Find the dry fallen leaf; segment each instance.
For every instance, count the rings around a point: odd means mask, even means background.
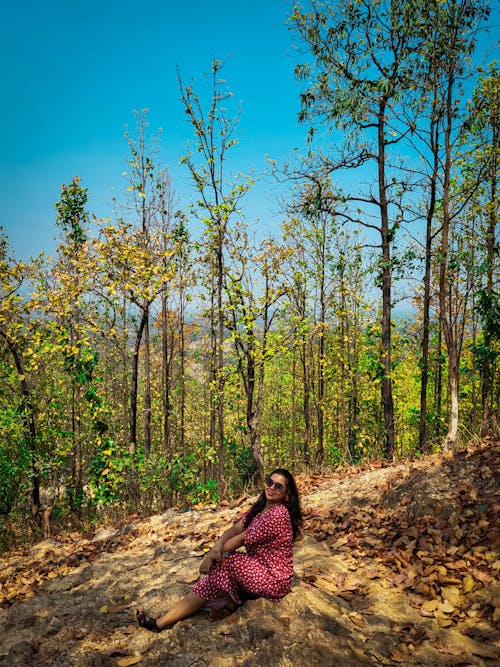
[[[439,603],[438,608],[438,610],[446,614],[450,614],[454,612],[455,610],[454,606],[447,600],[445,602],[441,603]]]
[[[142,657],[139,655],[135,656],[133,656],[125,658],[122,658],[117,661],[117,666],[120,667],[129,667],[129,666],[137,664],[142,661]]]

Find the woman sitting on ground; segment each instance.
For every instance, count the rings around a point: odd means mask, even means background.
[[[156,619],[150,617],[143,611],[137,611],[137,621],[140,626],[152,631],[158,632],[199,611],[205,606],[213,610],[219,610],[224,608],[235,609],[247,599],[261,597],[277,602],[290,591],[293,574],[293,544],[299,533],[302,520],[299,496],[294,478],[288,470],[278,467],[265,480],[265,487],[255,504],[224,532],[204,558],[200,566],[200,572],[206,575],[168,612]],[[246,552],[233,553],[244,545]]]

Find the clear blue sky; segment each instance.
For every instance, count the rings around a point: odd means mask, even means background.
[[[2,82],[0,165],[0,223],[7,232],[12,249],[20,259],[43,252],[54,252],[56,232],[54,206],[62,186],[78,174],[89,191],[89,210],[101,218],[109,215],[113,189],[118,196],[126,187],[123,176],[128,151],[124,133],[126,125],[135,126],[133,111],[148,108],[151,129],[163,128],[163,157],[169,166],[182,204],[187,204],[188,182],[187,172],[176,164],[192,134],[178,96],[177,66],[186,80],[195,77],[195,90],[204,91],[203,76],[214,58],[225,61],[224,75],[237,100],[242,102],[242,117],[238,133],[240,144],[233,152],[239,170],[259,173],[265,169],[265,155],[281,160],[290,155],[294,147],[302,148],[306,129],[297,124],[300,90],[292,75],[296,59],[286,22],[292,0],[212,0],[100,0],[45,0],[3,2],[0,30],[0,67]],[[272,228],[279,216],[270,184],[262,184],[248,197],[248,219],[260,218],[262,225]],[[495,41],[490,33],[486,42]]]
[[[27,0],[3,5],[0,39],[3,100],[0,109],[2,133],[0,170],[1,224],[6,229],[11,247],[21,259],[41,251],[54,252],[56,234],[54,207],[62,185],[78,174],[89,189],[89,209],[98,216],[109,215],[113,186],[117,195],[126,187],[121,173],[125,169],[128,148],[124,136],[125,126],[135,124],[133,110],[148,108],[151,131],[163,127],[163,158],[170,165],[176,189],[184,199],[188,175],[176,165],[191,131],[179,99],[177,66],[186,81],[195,77],[195,90],[208,90],[202,78],[215,57],[226,63],[223,73],[236,100],[242,100],[242,117],[239,129],[240,146],[233,150],[239,169],[260,172],[265,168],[265,155],[282,158],[303,141],[305,130],[296,123],[299,89],[293,78],[295,59],[286,21],[290,4],[287,0],[254,0],[249,3],[236,0],[192,0],[185,2],[166,0],[75,0],[71,2],[56,0]],[[270,220],[277,210],[260,189],[259,201],[254,200],[248,214]]]

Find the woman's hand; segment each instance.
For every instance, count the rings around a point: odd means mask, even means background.
[[[239,546],[243,545],[244,541],[245,530],[242,520],[240,519],[224,532],[222,536],[218,538],[213,546],[205,555],[199,569],[201,574],[207,574],[211,569],[215,563],[221,563],[223,560],[223,555],[224,551],[232,551]],[[238,536],[238,540],[230,539],[235,537]]]
[[[205,556],[202,561],[199,568],[199,572],[202,574],[208,574],[210,571],[215,561],[215,560],[210,550]]]
[[[211,550],[210,549],[209,554],[211,554],[215,561],[220,563],[222,561],[224,548],[224,542],[223,542],[220,537],[215,543]]]
[[[204,558],[200,566],[199,571],[203,574],[207,574],[215,563],[219,563],[223,561],[224,542],[219,538],[215,543],[213,547],[206,553]]]

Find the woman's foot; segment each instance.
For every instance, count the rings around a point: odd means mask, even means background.
[[[161,630],[158,625],[156,619],[149,616],[142,610],[136,610],[136,619],[139,626],[144,628],[153,632],[160,632]]]

